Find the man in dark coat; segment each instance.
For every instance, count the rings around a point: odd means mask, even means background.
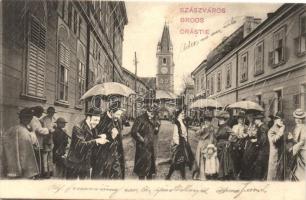
[[[115,122],[114,117],[115,119],[116,114],[120,109],[120,101],[112,101],[109,106],[109,110],[105,112],[102,116],[100,121],[96,128],[96,137],[103,135],[108,141],[110,142],[104,145],[98,145],[94,147],[92,157],[92,164],[93,168],[92,173],[92,179],[122,179],[123,175],[121,174],[124,169],[122,163],[123,150],[122,143],[122,137],[120,136],[118,128],[120,129],[120,124]]]
[[[153,113],[154,107],[148,106],[146,110],[143,114],[136,118],[131,131],[131,136],[135,139],[136,143],[135,161],[134,168],[134,173],[138,175],[139,179],[152,179],[152,175],[156,173],[155,159],[154,148],[154,133],[156,126],[153,119],[154,115]]]
[[[268,166],[269,152],[269,144],[267,136],[268,128],[262,121],[264,115],[260,113],[253,116],[254,120],[255,127],[254,128],[255,134],[249,133],[246,139],[245,149],[243,154],[242,165],[242,169],[240,177],[243,180],[265,180]],[[250,123],[248,130],[251,130],[250,127],[254,123]]]
[[[95,145],[100,144],[104,144],[108,142],[107,138],[100,137],[95,139],[93,131],[98,124],[100,120],[101,110],[94,108],[90,108],[86,115],[86,119],[82,121],[79,125],[73,127],[71,143],[67,158],[67,178],[70,179],[77,179],[75,178],[84,179],[90,177],[91,159],[92,149]]]
[[[65,178],[66,176],[65,158],[67,149],[68,149],[69,137],[64,128],[65,127],[67,122],[64,118],[60,117],[56,120],[56,127],[54,128],[53,137],[52,136],[54,146],[53,149],[53,162],[55,166],[54,175],[54,177],[59,178]]]

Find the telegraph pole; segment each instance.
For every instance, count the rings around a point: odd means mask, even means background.
[[[135,84],[134,88],[136,93],[137,93],[137,66],[138,62],[136,52],[134,52],[134,58],[135,72]]]

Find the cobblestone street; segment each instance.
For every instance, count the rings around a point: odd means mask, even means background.
[[[157,158],[156,162],[157,168],[157,174],[155,178],[160,180],[164,179],[169,169],[169,163],[165,161],[169,160],[170,154],[170,146],[172,138],[173,126],[172,122],[166,121],[162,121],[158,139]],[[131,127],[124,127],[124,134],[125,136],[123,140],[124,149],[125,153],[126,165],[126,179],[137,179],[137,176],[133,172],[134,161],[135,153],[135,142],[128,133],[129,133]],[[189,132],[189,138],[190,144],[194,153],[196,148],[197,142],[197,136],[195,135],[195,131],[190,129]],[[172,176],[172,180],[179,180],[180,176],[179,172],[175,172]],[[191,171],[186,167],[186,178],[190,180],[192,176]]]

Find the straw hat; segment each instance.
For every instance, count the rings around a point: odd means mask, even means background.
[[[306,114],[302,109],[298,108],[300,109],[296,109],[293,113],[293,117],[295,118],[302,119],[306,117]]]

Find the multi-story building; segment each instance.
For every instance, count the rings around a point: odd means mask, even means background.
[[[207,57],[206,76],[206,81],[207,97],[216,99],[225,105],[242,100],[250,100],[255,101],[263,106],[267,114],[274,114],[278,111],[283,111],[288,122],[292,121],[292,112],[297,108],[306,109],[306,8],[306,4],[284,4],[273,13],[269,13],[267,19],[261,23],[259,19],[250,17],[246,18],[246,23],[233,33],[222,45],[229,47],[222,51],[214,52]]]
[[[203,60],[200,64],[191,74],[191,76],[194,82],[194,99],[192,100],[196,100],[201,98],[205,98],[206,90],[206,70],[205,72],[207,61],[205,60]]]
[[[136,101],[138,97],[144,97],[149,90],[149,87],[137,76],[135,74],[124,68],[122,68],[123,73],[125,78],[125,85],[131,88],[135,91],[137,95],[136,96],[132,96],[126,99],[125,100],[124,108],[126,108],[127,112],[126,112],[128,117],[130,118],[134,118],[138,116],[143,111],[137,107],[136,104],[135,99]]]
[[[40,105],[46,108],[53,105],[57,111],[56,116],[64,117],[68,121],[67,128],[69,134],[74,123],[82,119],[86,105],[78,100],[85,91],[98,82],[113,81],[123,82],[121,65],[123,33],[124,27],[127,23],[127,17],[124,2],[73,1],[11,1],[5,0],[0,3],[1,46],[0,81],[1,79],[0,90],[0,127],[6,129],[18,122],[17,113],[21,108]]]

